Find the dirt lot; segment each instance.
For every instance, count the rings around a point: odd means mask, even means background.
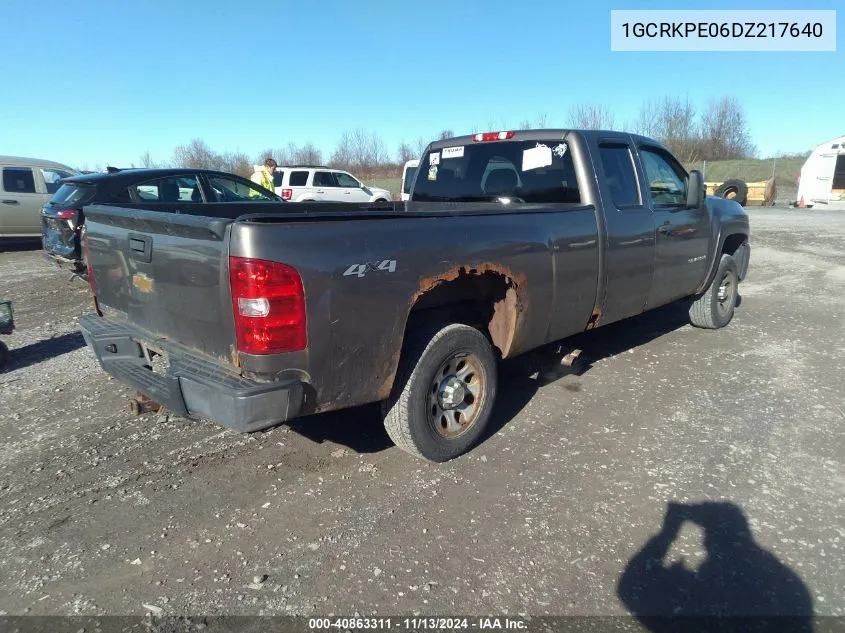
[[[87,285],[43,264],[38,251],[22,248],[0,251],[0,295],[15,300],[19,331],[6,339],[15,355],[0,379],[0,614],[142,614],[149,610],[183,614],[521,613],[540,614],[622,614],[627,606],[671,613],[691,594],[698,605],[744,611],[767,609],[845,615],[845,371],[845,212],[752,209],[752,262],[736,318],[725,331],[693,330],[677,305],[584,336],[582,346],[591,363],[581,375],[527,377],[514,366],[506,367],[492,435],[469,455],[443,466],[417,462],[390,445],[374,407],[318,416],[261,434],[242,436],[208,423],[129,414],[128,390],[101,372],[78,334],[77,318],[88,306]],[[639,551],[662,528],[668,502],[698,503],[723,502],[688,511],[704,528],[685,521],[675,542],[672,530],[662,533],[668,561],[683,557],[698,576],[643,563]]]

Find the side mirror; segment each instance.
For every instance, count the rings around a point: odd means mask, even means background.
[[[691,209],[695,208],[699,208],[704,204],[705,196],[705,187],[702,173],[697,170],[692,170],[689,174],[686,207]]]

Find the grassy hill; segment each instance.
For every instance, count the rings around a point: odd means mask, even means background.
[[[783,157],[775,159],[752,159],[713,161],[709,161],[704,165],[700,163],[684,165],[688,170],[697,169],[704,171],[705,181],[712,182],[723,181],[732,178],[738,178],[747,182],[763,181],[772,177],[773,173],[778,187],[794,187],[795,176],[800,170],[806,159],[805,155],[800,157]]]
[[[693,163],[685,165],[687,170],[698,169],[705,172],[705,181],[710,182],[717,182],[729,179],[736,178],[749,182],[764,181],[772,177],[773,170],[778,188],[794,188],[795,177],[806,160],[805,156],[797,157],[783,157],[779,158],[708,161],[705,166],[701,163]],[[366,184],[386,189],[394,193],[394,199],[398,199],[401,185],[401,174],[396,177],[365,180]]]

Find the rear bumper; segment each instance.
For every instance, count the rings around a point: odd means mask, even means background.
[[[299,414],[303,398],[303,384],[296,380],[268,383],[260,383],[246,379],[235,372],[232,367],[178,345],[156,339],[135,326],[92,315],[85,315],[80,322],[82,335],[106,372],[177,414],[206,418],[240,432],[256,431],[292,419]],[[169,358],[169,365],[163,373],[153,371],[148,362],[144,346],[152,342]]]

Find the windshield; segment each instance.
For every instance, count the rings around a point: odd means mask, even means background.
[[[580,203],[580,195],[570,151],[566,142],[558,139],[538,141],[512,141],[482,142],[434,150],[427,153],[420,165],[421,173],[415,184],[412,200],[417,201],[490,201],[538,203]]]
[[[52,197],[50,201],[50,205],[79,205],[88,202],[93,195],[96,189],[94,185],[83,183],[76,184],[68,183],[62,184]]]
[[[419,167],[414,166],[410,166],[406,168],[405,172],[403,190],[404,193],[410,193],[412,183],[415,175]]]

